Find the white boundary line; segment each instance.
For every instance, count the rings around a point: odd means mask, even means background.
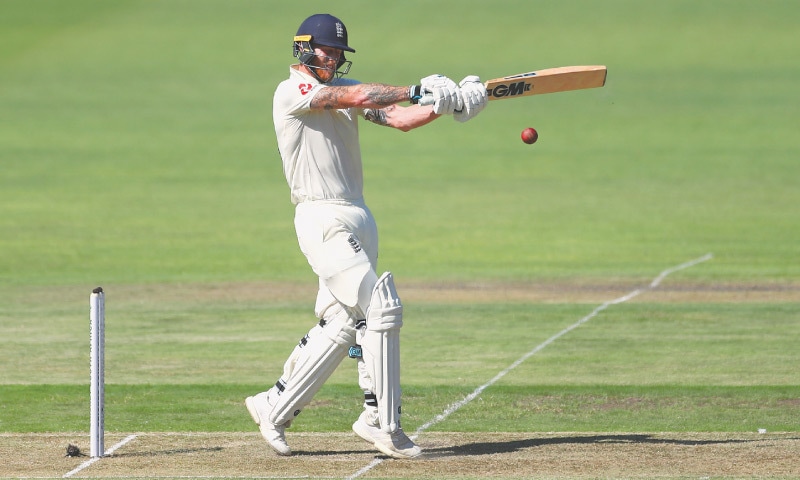
[[[549,338],[521,357],[486,383],[477,388],[461,400],[449,406],[440,414],[418,428],[411,438],[416,439],[421,433],[444,420],[449,416],[472,401],[486,389],[494,384],[525,361],[561,337],[585,323],[610,306],[626,302],[644,292],[656,288],[669,275],[677,271],[688,268],[711,259],[713,255],[709,253],[701,257],[664,270],[646,287],[636,289],[621,297],[606,302],[595,308],[592,312],[575,323]],[[363,475],[382,463],[385,458],[375,458],[373,461],[346,479],[353,480]]]
[[[68,478],[88,467],[98,461],[103,457],[93,457],[88,460],[84,462],[77,467],[71,471],[63,475],[62,478]],[[127,437],[104,452],[104,456],[107,456],[112,454],[118,449],[137,438],[137,435],[134,434]]]

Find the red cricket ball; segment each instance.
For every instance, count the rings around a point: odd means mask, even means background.
[[[521,133],[521,138],[524,143],[528,144],[532,144],[536,142],[538,138],[538,132],[533,128],[529,127],[524,129]]]

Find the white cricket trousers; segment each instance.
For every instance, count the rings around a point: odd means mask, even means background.
[[[320,291],[317,304],[330,302],[332,292],[336,299],[356,298],[363,274],[354,272],[363,272],[367,267],[376,272],[378,255],[378,235],[376,223],[371,212],[363,201],[326,200],[302,202],[296,206],[294,222],[299,246],[312,269],[320,277]]]

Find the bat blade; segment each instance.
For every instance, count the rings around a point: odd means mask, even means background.
[[[572,66],[551,68],[488,80],[485,84],[490,100],[496,100],[584,89],[600,87],[604,86],[607,73],[607,67],[599,64],[590,66]]]

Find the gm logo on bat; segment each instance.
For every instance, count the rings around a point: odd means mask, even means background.
[[[496,85],[493,89],[487,90],[488,96],[492,97],[501,98],[511,96],[522,95],[531,90],[532,84],[523,81],[513,83]]]

